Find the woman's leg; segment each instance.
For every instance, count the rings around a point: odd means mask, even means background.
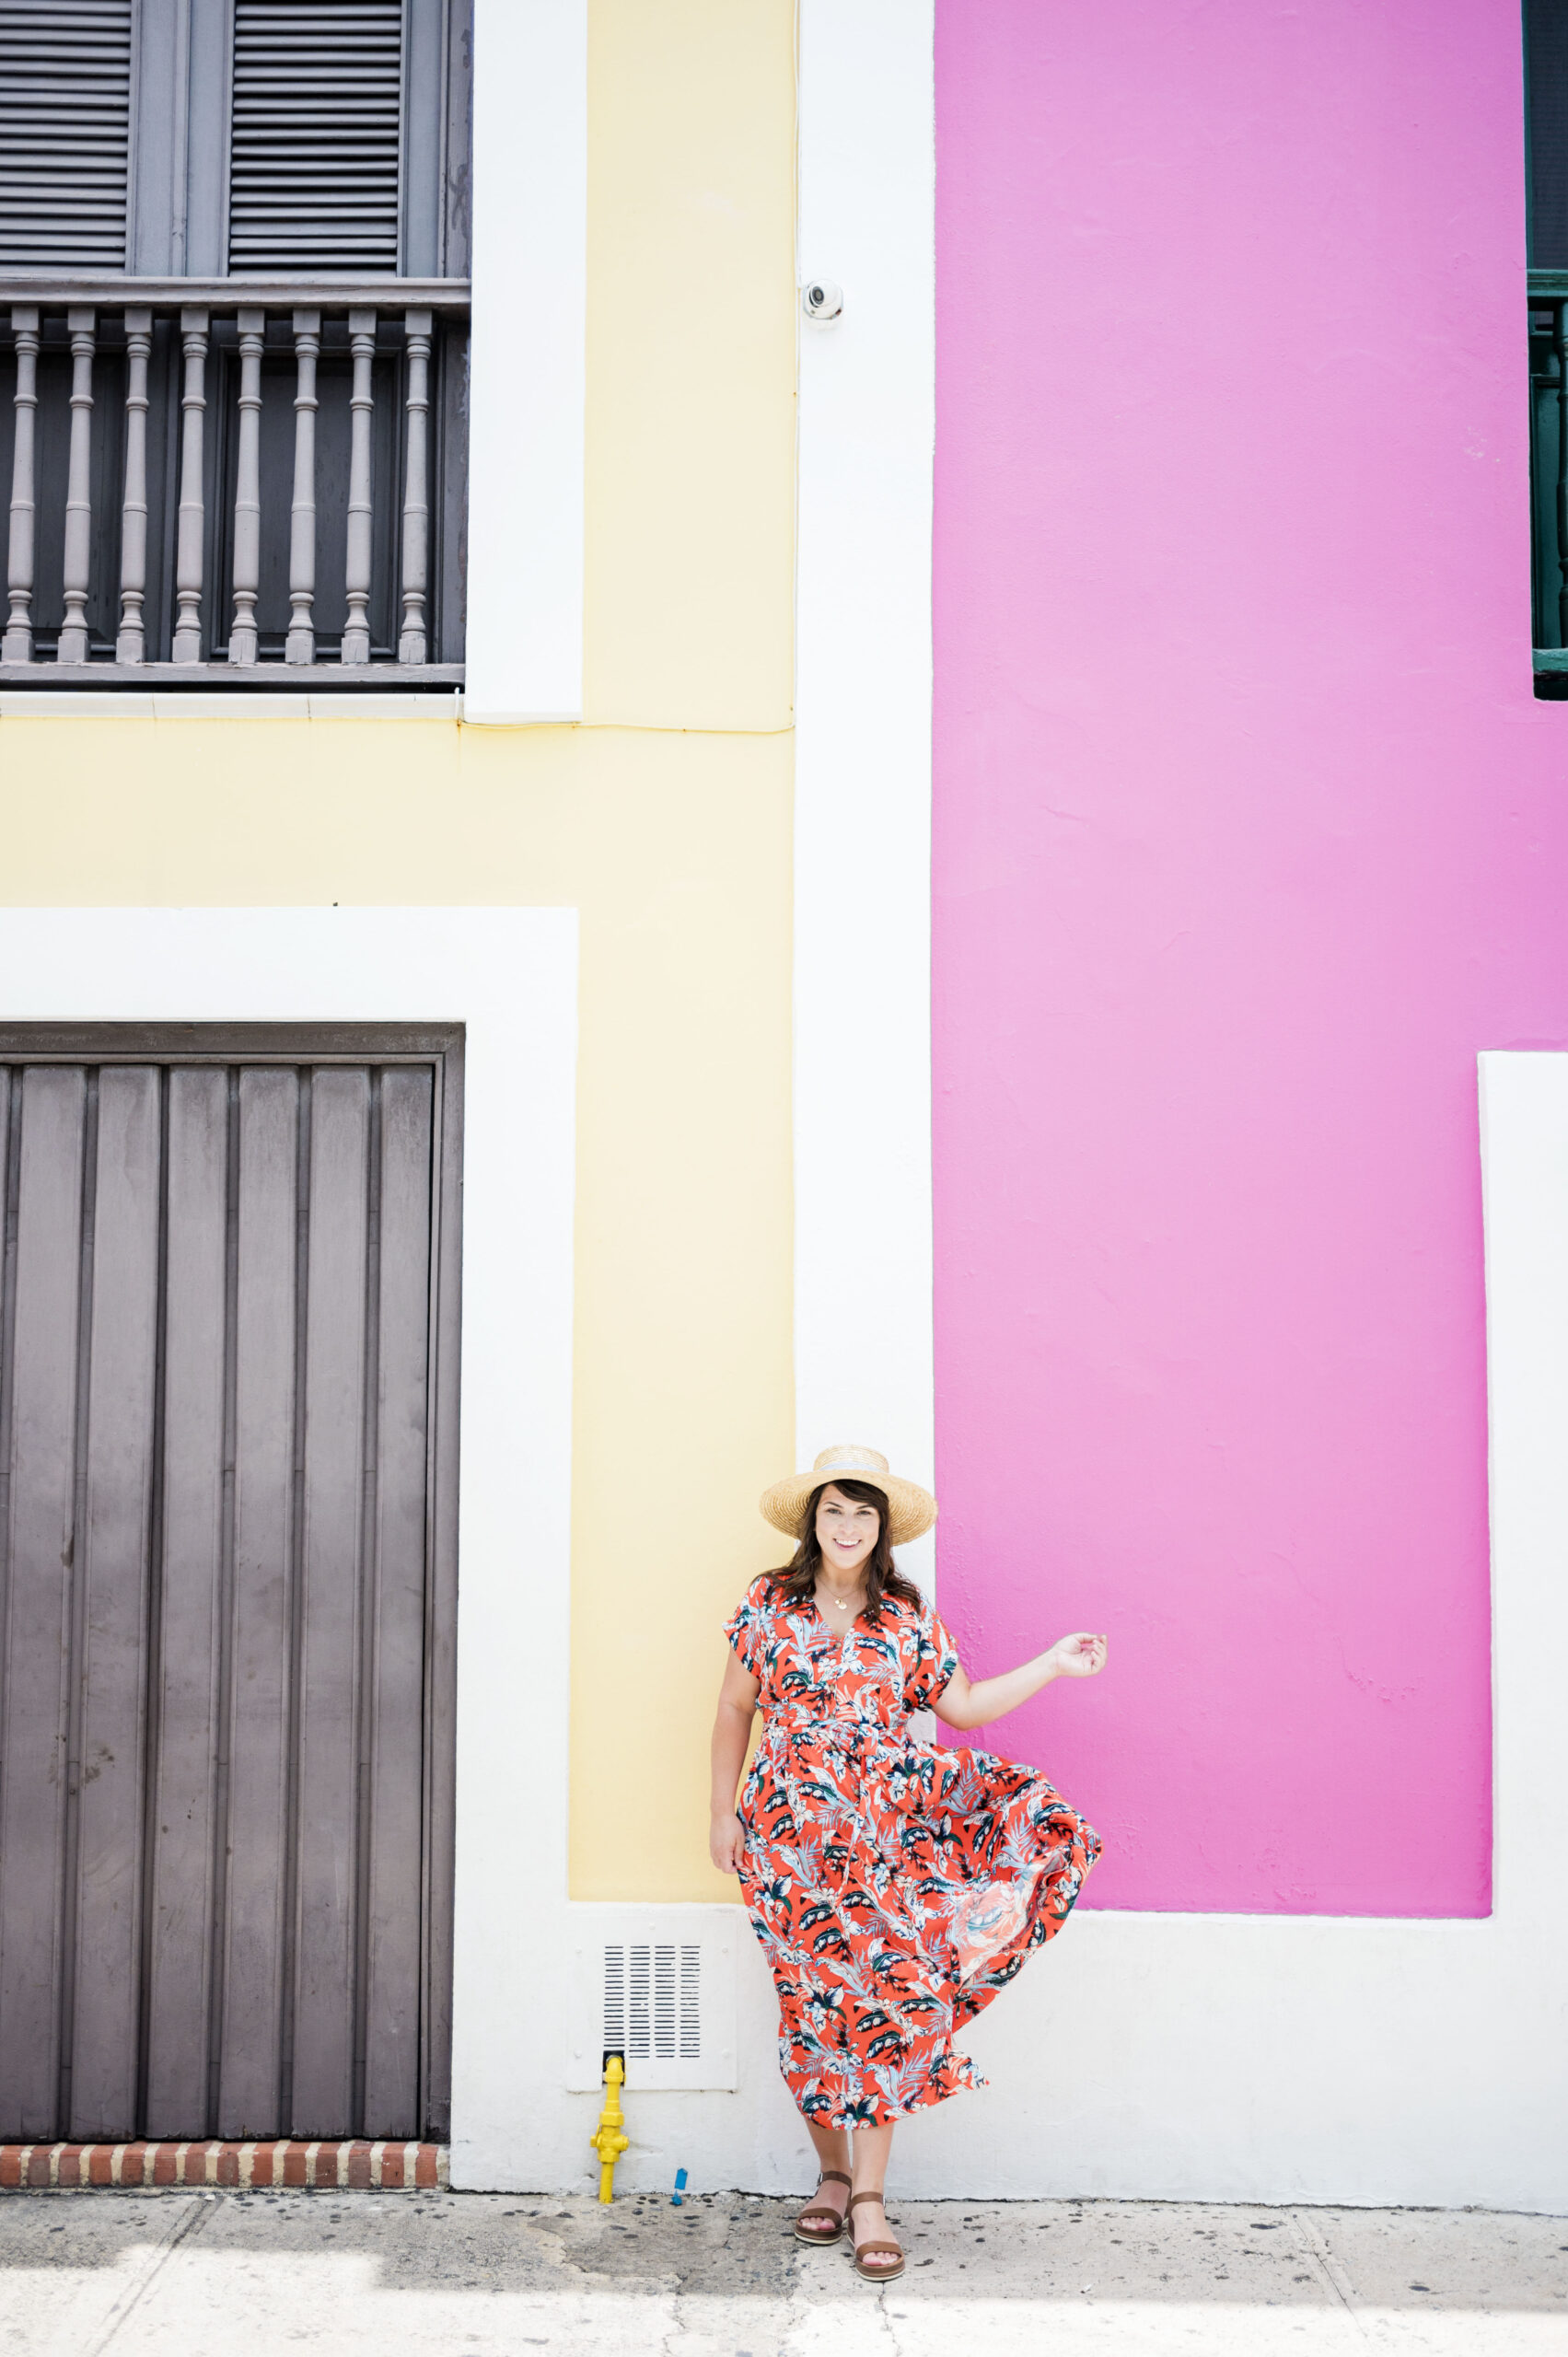
[[[832,2169],[848,2177],[852,2167],[850,2140],[846,2131],[824,2129],[807,2120],[806,2125],[817,2154],[820,2173]],[[846,2208],[851,2188],[836,2181],[819,2185],[809,2205],[812,2209],[830,2208],[842,2218]]]
[[[894,2131],[893,2122],[874,2127],[855,2128],[853,2137],[853,2195],[876,2197],[857,2200],[850,2223],[851,2240],[857,2248],[866,2243],[890,2240],[882,2198]],[[867,2269],[896,2270],[903,2262],[892,2252],[871,2253],[865,2263]]]

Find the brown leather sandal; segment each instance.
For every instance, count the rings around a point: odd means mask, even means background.
[[[856,2270],[865,2281],[884,2282],[895,2280],[904,2271],[906,2261],[902,2246],[895,2240],[877,2240],[860,2245],[855,2243],[851,2225],[850,2243]],[[865,2190],[851,2196],[845,2213],[846,2224],[852,2219],[854,2208],[859,2203],[872,2199],[886,2205],[882,2193]],[[863,2263],[866,2256],[877,2252],[896,2254],[897,2265],[867,2266]]]
[[[826,2205],[807,2208],[802,2212],[796,2222],[794,2230],[796,2238],[807,2244],[830,2245],[838,2242],[843,2232],[848,2211],[840,2212]],[[824,2170],[819,2175],[817,2191],[827,2182],[837,2182],[848,2188],[853,2182],[851,2177],[842,2172]],[[824,2231],[812,2229],[809,2223],[815,2219],[827,2222]]]

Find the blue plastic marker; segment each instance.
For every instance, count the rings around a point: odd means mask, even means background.
[[[683,2192],[688,2181],[688,2170],[684,2167],[679,2167],[676,2173],[675,2187],[672,2196],[672,2206],[683,2206]]]

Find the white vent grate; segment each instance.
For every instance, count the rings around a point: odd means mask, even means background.
[[[676,1903],[632,1906],[576,1902],[571,1908],[574,1929],[567,2014],[566,2084],[582,2093],[599,2088],[604,2053],[617,2050],[624,2057],[629,2087],[637,2092],[732,2089],[737,2082],[736,1909]]]
[[[616,1943],[605,1946],[603,1968],[603,2049],[621,2051],[629,2066],[634,2062],[702,2061],[701,1947],[695,1944]]]
[[[70,0],[70,5],[44,5],[44,0],[0,0],[0,265],[22,269],[62,267],[122,269],[125,264],[133,0]]]
[[[232,271],[298,270],[395,272],[398,266],[403,24],[403,0],[236,0],[228,264]]]

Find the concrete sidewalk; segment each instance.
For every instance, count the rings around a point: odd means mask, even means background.
[[[8,2357],[197,2357],[211,2350],[269,2357],[316,2350],[406,2357],[511,2357],[532,2349],[619,2357],[1143,2357],[1143,2352],[1278,2357],[1379,2350],[1472,2357],[1568,2357],[1568,2221],[1474,2212],[1332,2211],[1112,2203],[892,2203],[911,2262],[902,2280],[879,2291],[856,2280],[843,2252],[803,2249],[789,2235],[796,2204],[733,2195],[703,2196],[682,2208],[633,2194],[602,2210],[587,2198],[377,2194],[30,2192],[0,2196],[0,2346]]]

